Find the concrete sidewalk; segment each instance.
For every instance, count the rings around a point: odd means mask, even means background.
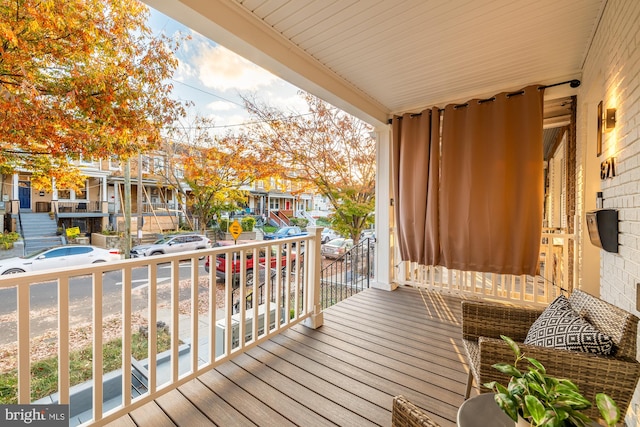
[[[19,257],[24,256],[24,242],[21,240],[14,242],[13,248],[7,250],[3,249],[0,249],[0,260],[15,257]]]

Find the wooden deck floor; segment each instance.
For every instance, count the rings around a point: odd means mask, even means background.
[[[391,425],[392,396],[402,394],[429,413],[442,427],[455,426],[456,411],[463,401],[467,371],[460,331],[460,299],[422,290],[402,287],[393,292],[369,289],[325,310],[323,327],[314,330],[298,325],[248,352],[115,421],[109,426],[251,426],[346,426]]]

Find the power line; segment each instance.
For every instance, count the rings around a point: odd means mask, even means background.
[[[272,122],[280,119],[263,119],[265,120],[254,121],[235,124],[189,127],[167,126],[164,128],[171,129],[197,129],[195,128],[204,129],[216,129],[237,127],[258,124]],[[208,95],[215,97],[233,104],[240,107],[244,109],[245,107],[244,105],[218,95],[187,83],[180,81],[176,80],[172,78],[171,80],[175,82]],[[296,118],[306,116],[313,114],[314,113],[304,113],[288,117],[289,118]]]
[[[232,100],[228,99],[203,89],[189,84],[181,81],[176,80],[172,78],[171,80],[175,82],[190,88],[206,94],[223,100],[238,106],[244,108],[244,105],[241,104]]]

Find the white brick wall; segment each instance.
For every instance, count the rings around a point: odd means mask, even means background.
[[[609,0],[586,60],[582,80],[587,86],[583,90],[593,87],[593,82],[600,82],[602,86],[601,98],[605,108],[617,108],[617,122],[614,130],[604,135],[602,160],[608,157],[616,157],[616,177],[600,182],[605,202],[604,207],[617,209],[619,213],[619,253],[615,254],[601,251],[600,286],[601,297],[639,316],[640,312],[636,311],[636,288],[640,282],[640,48],[640,0]],[[640,392],[637,388],[626,419],[627,425],[636,426],[640,417]],[[586,130],[581,128],[578,132],[578,160],[594,153],[585,153]],[[577,188],[584,188],[584,165],[578,167]],[[584,195],[579,190],[577,203],[579,216],[584,215]],[[578,123],[592,125],[592,118],[584,116],[585,112],[578,110]],[[579,258],[579,272],[582,265]]]

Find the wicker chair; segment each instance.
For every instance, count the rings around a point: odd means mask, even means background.
[[[425,412],[410,402],[404,397],[404,396],[400,395],[393,398],[392,420],[392,427],[440,427],[438,424],[431,420]]]
[[[508,377],[494,369],[492,365],[499,362],[513,362],[514,358],[513,352],[504,341],[500,339],[500,335],[506,335],[518,342],[523,353],[540,361],[545,367],[550,375],[572,380],[586,398],[594,402],[596,393],[605,392],[616,401],[622,413],[626,412],[640,376],[640,364],[636,359],[636,342],[638,317],[604,301],[579,290],[574,290],[569,299],[571,307],[599,330],[612,337],[617,349],[615,355],[608,356],[522,344],[530,327],[543,310],[510,306],[505,304],[467,301],[462,302],[462,322],[463,342],[468,358],[470,369],[465,397],[468,399],[473,379],[481,392],[492,392],[481,385],[496,380],[505,385],[508,381]],[[598,413],[595,404],[586,414],[595,418]]]

